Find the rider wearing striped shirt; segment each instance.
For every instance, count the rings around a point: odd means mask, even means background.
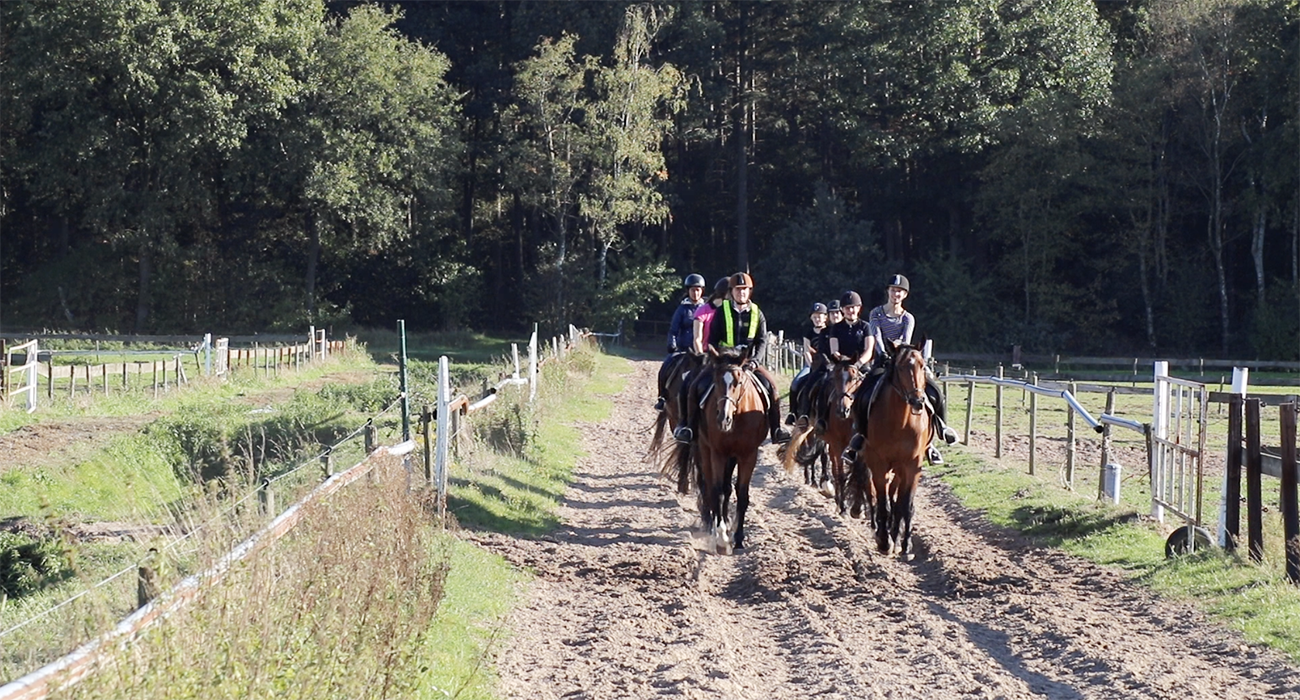
[[[898,341],[904,344],[911,344],[915,321],[914,316],[903,308],[903,300],[911,293],[908,279],[899,273],[891,276],[887,285],[888,303],[873,309],[869,316],[869,331],[866,354],[867,362],[872,364],[871,376],[863,383],[860,396],[871,397],[874,386],[884,371],[883,361],[888,342]],[[942,394],[933,378],[927,371],[926,380],[926,393],[933,407],[934,433],[949,445],[957,441],[957,433],[945,423],[946,408]],[[852,458],[865,442],[866,425],[855,425],[855,433],[846,452]],[[944,459],[933,444],[928,447],[927,457],[932,464],[942,464]]]

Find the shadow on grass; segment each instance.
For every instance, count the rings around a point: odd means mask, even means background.
[[[1081,511],[1073,507],[1025,505],[1012,511],[1011,516],[1023,533],[1056,547],[1066,541],[1089,536],[1138,520],[1138,515],[1133,512]]]

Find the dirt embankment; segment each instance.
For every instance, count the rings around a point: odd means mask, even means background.
[[[693,497],[679,498],[643,458],[651,424],[655,362],[640,362],[609,421],[584,429],[587,450],[561,510],[564,525],[545,539],[531,540],[488,534],[468,536],[538,575],[507,622],[512,635],[497,658],[504,696],[523,698],[935,698],[1180,698],[1300,698],[1300,672],[1286,661],[1210,623],[1187,607],[1163,601],[1125,582],[1118,574],[1063,554],[1035,547],[966,510],[936,481],[925,481],[917,504],[917,560],[906,562],[874,553],[864,523],[838,517],[831,502],[778,469],[771,447],[765,447],[755,479],[746,551],[733,556],[708,555],[692,547]]]

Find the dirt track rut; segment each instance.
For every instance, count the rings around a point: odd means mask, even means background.
[[[937,481],[924,480],[917,505],[917,560],[908,563],[874,553],[864,523],[837,516],[831,502],[778,469],[771,447],[764,447],[755,479],[746,550],[730,557],[700,552],[692,544],[691,529],[697,520],[693,497],[679,497],[643,458],[649,435],[656,363],[639,361],[608,422],[585,428],[586,450],[561,510],[564,525],[544,539],[528,540],[487,533],[469,537],[537,575],[507,623],[511,636],[497,656],[502,695],[519,698],[1019,698],[1300,698],[1300,672],[1283,659],[1209,623],[1188,607],[1159,600],[1105,569],[1063,554],[1034,547],[963,509]]]

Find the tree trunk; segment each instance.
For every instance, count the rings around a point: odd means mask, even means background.
[[[739,15],[737,43],[737,64],[735,81],[736,89],[736,101],[733,112],[734,125],[733,136],[736,141],[736,204],[738,269],[749,271],[748,246],[748,125],[746,112],[748,73],[750,69],[748,60],[747,11],[745,4],[741,2],[738,6]]]
[[[1251,253],[1254,266],[1256,281],[1257,303],[1262,306],[1266,300],[1266,279],[1264,265],[1264,250],[1266,215],[1264,208],[1260,206],[1255,212],[1251,235]]]
[[[319,227],[315,215],[308,212],[305,222],[306,230],[309,241],[307,258],[305,286],[305,297],[308,320],[314,320],[314,298],[317,276],[318,263],[321,250]]]
[[[134,332],[139,335],[144,332],[150,311],[150,292],[152,272],[152,266],[150,242],[147,237],[141,244],[139,262],[139,282],[136,315],[136,320]]]

